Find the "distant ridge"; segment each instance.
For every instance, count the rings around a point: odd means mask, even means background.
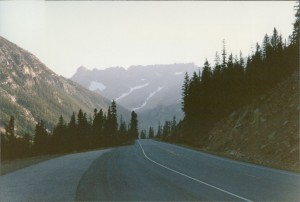
[[[153,65],[142,66],[138,65],[132,66],[127,69],[120,67],[113,67],[102,70],[97,69],[89,70],[82,66],[78,68],[76,73],[70,79],[80,84],[90,90],[98,93],[110,99],[114,99],[123,106],[138,113],[141,127],[146,129],[150,126],[157,126],[159,121],[171,120],[175,114],[177,120],[182,118],[183,114],[181,110],[181,90],[185,74],[186,71],[191,75],[194,71],[198,71],[200,69],[193,63],[177,63],[175,64]]]

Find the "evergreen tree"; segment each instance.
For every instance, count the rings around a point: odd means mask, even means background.
[[[295,21],[293,25],[293,30],[292,34],[290,38],[291,38],[291,45],[296,47],[299,48],[299,41],[300,33],[299,29],[300,25],[300,2],[298,1],[297,0],[297,5],[295,5],[295,11],[296,9],[295,17],[296,17]]]
[[[116,102],[113,100],[111,104],[111,121],[112,133],[115,134],[117,133],[118,126],[117,119],[117,109]]]
[[[264,59],[266,59],[270,56],[271,48],[270,40],[268,35],[266,34],[264,37],[262,45],[262,55]]]
[[[127,136],[127,128],[126,123],[123,119],[122,114],[120,118],[120,122],[119,133],[118,131],[121,141],[126,141],[128,139]]]
[[[74,111],[70,119],[70,122],[68,123],[66,135],[68,140],[68,144],[66,149],[69,150],[74,150],[77,146],[78,131],[77,130],[76,117]]]
[[[88,126],[87,116],[86,113],[83,112],[82,109],[80,109],[77,115],[77,127],[75,143],[75,148],[80,149],[86,148],[89,143],[87,142],[88,138],[87,135],[89,135]]]
[[[105,137],[107,144],[115,144],[117,140],[118,125],[117,120],[117,115],[116,102],[113,100],[111,104],[111,106],[109,106],[107,113],[106,120],[104,124],[104,131]]]
[[[208,88],[209,85],[211,81],[212,77],[212,71],[209,63],[207,59],[206,60],[204,64],[204,68],[203,66],[201,81],[204,87],[204,88]]]
[[[141,139],[146,139],[146,135],[147,137],[146,132],[145,130],[144,130],[142,130],[140,136]]]
[[[6,125],[5,130],[5,134],[2,134],[1,137],[1,157],[4,159],[14,159],[16,156],[16,140],[14,132],[14,118],[15,117],[11,116],[8,124]]]
[[[222,67],[225,68],[227,64],[226,59],[226,55],[228,54],[226,54],[225,39],[223,39],[223,43],[222,56]]]
[[[176,135],[175,136],[177,123],[176,121],[176,117],[174,115],[173,118],[171,122],[170,123],[170,134],[171,138],[175,137]]]
[[[185,73],[184,82],[182,88],[182,108],[183,112],[186,112],[186,105],[188,96],[189,88],[189,82],[190,82],[188,73],[187,72]]]
[[[80,109],[77,115],[77,119],[79,134],[83,134],[84,133],[84,129],[85,123],[88,121],[84,119],[86,118],[84,115],[83,111]]]
[[[36,155],[37,154],[44,154],[48,152],[47,143],[47,139],[48,133],[44,125],[44,121],[42,119],[40,122],[36,124],[34,140],[34,146]]]
[[[278,47],[279,39],[278,33],[276,29],[277,28],[274,28],[273,33],[273,35],[271,39],[271,44],[274,51],[277,51]]]
[[[105,121],[104,126],[104,130],[105,138],[107,139],[111,134],[111,109],[109,105],[107,112]]]
[[[186,99],[185,97],[186,102],[185,103],[185,118],[190,120],[193,121],[197,119],[197,115],[199,114],[199,111],[195,110],[194,106],[198,104],[196,103],[199,103],[201,98],[201,94],[199,92],[200,80],[200,76],[195,72],[194,71],[192,78],[190,79],[189,86],[188,95]]]
[[[6,133],[10,140],[10,141],[14,141],[15,137],[14,124],[15,126],[14,121],[15,120],[13,115],[12,117],[11,115],[9,123],[6,127],[5,130],[6,128]]]
[[[171,125],[170,121],[165,121],[165,123],[163,127],[163,131],[162,135],[164,140],[168,140],[170,136],[171,132]]]
[[[162,127],[160,122],[159,120],[158,127],[158,128],[156,136],[158,138],[162,138]]]
[[[94,112],[94,117],[92,125],[94,127],[96,127],[96,123],[98,118],[98,112],[97,114],[98,111],[95,107]]]
[[[214,58],[215,64],[215,66],[219,66],[220,64],[220,57],[217,51],[215,54],[215,60]]]
[[[1,143],[0,141],[1,145],[1,153],[0,151],[1,155],[1,160],[4,160],[5,158],[5,154],[7,150],[6,145],[7,142],[6,137],[4,133],[0,132],[1,138]]]
[[[219,57],[218,52],[216,52],[215,59],[215,66],[213,70],[213,73],[214,79],[218,79],[217,80],[221,77],[222,65],[220,63],[220,55]]]
[[[104,123],[105,121],[104,114],[102,109],[99,110],[99,113],[95,108],[94,112],[93,129],[93,133],[95,137],[97,143],[94,144],[99,145],[103,144],[101,142],[103,138]]]
[[[24,148],[23,152],[22,152],[24,157],[29,156],[30,154],[30,135],[27,133],[25,133],[22,139],[23,146]]]
[[[231,53],[228,58],[227,67],[230,71],[233,67],[233,57],[232,53]]]
[[[131,139],[138,139],[139,134],[138,131],[138,123],[137,114],[133,111],[132,110],[131,116],[130,127],[129,132]]]
[[[67,131],[67,127],[63,118],[62,115],[60,115],[58,123],[56,127],[54,128],[53,133],[53,142],[54,140],[52,147],[53,147],[52,150],[54,152],[60,152],[66,150],[67,150],[67,146],[68,142],[66,133]],[[54,147],[55,149],[55,150],[53,149]]]
[[[244,70],[244,64],[245,66],[244,61],[244,60],[243,56],[242,51],[240,51],[239,60],[239,64],[242,70]]]
[[[170,128],[171,131],[174,131],[176,127],[177,123],[176,120],[176,116],[173,116],[173,117],[172,121],[170,125],[171,125]]]
[[[149,127],[149,130],[148,135],[149,139],[153,139],[154,137],[154,131],[152,127]]]
[[[76,121],[75,114],[74,111],[72,115],[69,123],[68,126],[69,129],[76,129]]]

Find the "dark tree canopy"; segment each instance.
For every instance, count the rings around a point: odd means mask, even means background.
[[[138,128],[138,122],[137,115],[133,110],[131,114],[130,127],[129,132],[130,136],[134,139],[137,139],[139,135]]]
[[[132,142],[137,136],[132,137],[127,128],[127,124],[121,116],[119,125],[117,122],[117,106],[115,101],[113,101],[106,114],[102,109],[93,111],[94,115],[87,119],[88,115],[80,108],[77,114],[73,112],[68,123],[67,123],[61,114],[58,118],[58,123],[53,129],[52,133],[46,129],[45,124],[43,120],[36,124],[34,137],[32,142],[29,134],[24,134],[23,138],[12,138],[14,135],[14,117],[12,117],[6,128],[6,134],[1,133],[1,156],[3,160],[19,158],[28,156],[50,154],[61,153],[108,147],[115,146]],[[132,125],[137,127],[137,116],[134,112]]]
[[[238,57],[226,52],[225,41],[223,41],[222,62],[216,51],[215,64],[213,68],[206,59],[201,72],[194,72],[191,77],[186,73],[183,83],[182,90],[182,109],[185,115],[184,120],[179,123],[175,128],[175,132],[170,133],[170,122],[166,121],[161,129],[159,125],[158,135],[165,139],[171,139],[175,137],[193,144],[196,139],[200,139],[203,144],[207,139],[207,135],[208,131],[215,123],[235,110],[248,103],[254,98],[266,92],[297,70],[299,66],[299,5],[298,3],[297,17],[294,26],[294,30],[289,44],[283,42],[282,37],[274,27],[272,36],[265,35],[262,44],[257,43],[253,54],[248,56],[245,63],[241,51]]]

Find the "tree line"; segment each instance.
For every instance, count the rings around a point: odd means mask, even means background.
[[[176,116],[173,116],[173,119],[169,121],[170,120],[166,120],[163,125],[162,123],[161,125],[160,121],[159,121],[156,133],[155,132],[153,127],[151,125],[148,130],[148,131],[144,129],[140,131],[140,138],[143,139],[157,139],[165,141],[173,140],[171,139],[178,135],[177,126]]]
[[[15,136],[15,129],[14,125],[15,119],[12,115],[5,129],[5,133],[1,133],[1,160],[9,160],[31,156],[50,154],[64,153],[87,150],[121,145],[133,142],[133,140],[138,138],[139,133],[138,128],[138,122],[137,115],[133,110],[131,114],[131,119],[128,125],[121,116],[118,122],[117,113],[117,106],[115,101],[113,101],[106,112],[101,109],[100,110],[94,109],[93,117],[88,117],[88,115],[80,109],[76,115],[74,111],[69,122],[66,122],[62,116],[59,117],[57,125],[50,131],[46,128],[43,120],[36,124],[35,131],[33,138],[28,134],[26,134],[22,137]]]
[[[275,27],[271,36],[265,35],[261,45],[256,43],[255,51],[245,59],[240,51],[239,57],[226,52],[226,48],[225,41],[223,41],[223,48],[220,55],[217,51],[213,67],[206,58],[201,72],[195,72],[191,75],[185,74],[182,90],[182,109],[184,113],[184,119],[177,124],[175,129],[163,139],[172,141],[183,142],[190,144],[204,145],[208,137],[208,132],[213,126],[218,121],[231,113],[235,110],[249,103],[258,96],[262,95],[282,81],[294,72],[298,71],[299,63],[299,4],[298,7],[292,35],[290,35],[288,43],[282,39],[282,37]],[[158,138],[160,136],[161,126],[158,126]]]

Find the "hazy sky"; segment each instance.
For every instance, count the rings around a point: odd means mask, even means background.
[[[55,1],[51,2],[39,1],[0,1],[0,35],[33,53],[52,70],[61,75],[68,77],[72,76],[81,64],[90,69],[97,68],[101,69],[113,66],[121,66],[126,68],[132,65],[163,64],[182,63],[193,62],[201,67],[207,57],[212,64],[216,50],[220,52],[222,48],[222,40],[225,39],[228,52],[239,54],[240,49],[246,57],[257,42],[261,43],[265,33],[271,34],[275,26],[285,39],[291,33],[294,20],[294,1],[268,1],[264,2],[258,1],[251,2],[243,1],[195,1],[185,2],[181,1],[163,2],[133,2],[107,1],[61,2]]]

